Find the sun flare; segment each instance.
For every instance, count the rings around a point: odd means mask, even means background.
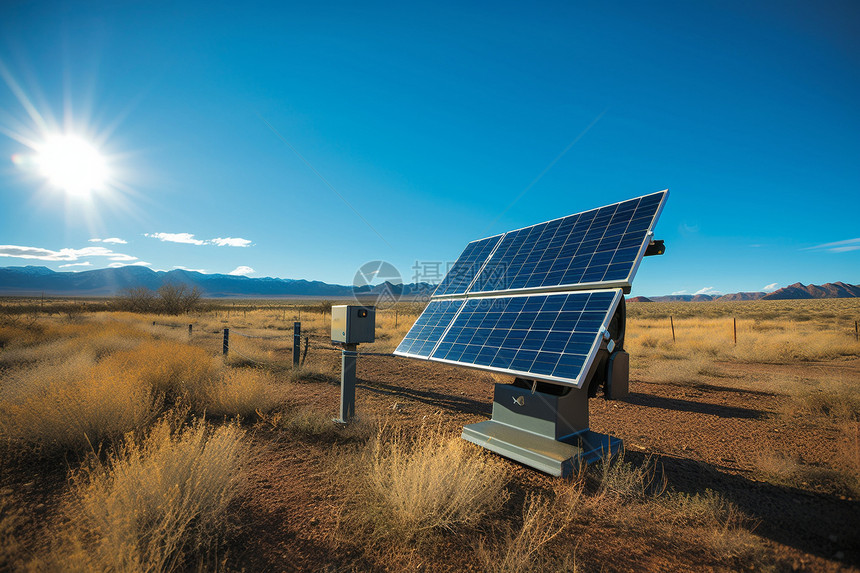
[[[73,135],[59,135],[50,137],[38,150],[37,161],[42,173],[51,184],[63,190],[70,195],[80,197],[87,197],[94,191],[104,188],[108,176],[106,160],[95,147],[80,137]]]

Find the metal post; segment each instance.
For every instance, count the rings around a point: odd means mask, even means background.
[[[395,310],[395,328],[397,328],[398,322],[398,312],[399,311]]]
[[[674,327],[673,318],[674,317],[670,316],[670,326],[671,324],[673,342],[677,341],[676,340],[675,335],[675,331]]]
[[[229,349],[229,328],[224,328],[223,331],[223,355],[227,356]]]
[[[733,317],[733,329],[734,343],[736,346],[737,342],[737,331],[736,318]]]
[[[334,421],[340,423],[348,423],[355,415],[355,396],[356,370],[357,344],[345,344],[342,353],[341,397],[340,406],[340,417]]]
[[[300,360],[301,340],[301,322],[294,322],[293,352],[293,363],[294,367],[299,365]]]
[[[858,329],[858,321],[855,320],[855,341],[860,341],[860,329]]]
[[[193,326],[194,325],[190,324],[188,326],[188,332],[189,338],[192,336],[192,332]]]

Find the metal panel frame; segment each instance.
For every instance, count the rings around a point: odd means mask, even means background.
[[[600,348],[602,343],[602,336],[598,336],[592,344],[586,359],[576,379],[563,378],[549,375],[540,375],[526,371],[499,368],[443,359],[433,358],[432,354],[444,340],[456,320],[466,305],[462,304],[456,312],[429,356],[417,355],[394,351],[394,355],[455,365],[480,370],[494,372],[535,380],[580,388],[582,387]],[[610,290],[615,290],[615,295],[599,330],[599,334],[608,329],[609,323],[617,308],[623,293],[621,288],[614,289],[593,289],[586,291],[574,291],[579,294],[601,293]],[[552,292],[512,294],[504,294],[497,292],[490,294],[485,293],[479,297],[470,297],[485,299],[519,297],[533,294],[560,295],[574,293],[571,291],[556,291]],[[469,297],[460,296],[464,300]]]

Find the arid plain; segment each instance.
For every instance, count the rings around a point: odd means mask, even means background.
[[[625,347],[631,355],[631,396],[618,401],[590,400],[592,428],[622,438],[627,449],[619,459],[585,468],[572,480],[552,478],[474,447],[459,438],[461,426],[490,417],[493,384],[504,378],[477,371],[389,356],[423,306],[402,303],[377,315],[377,342],[361,346],[358,362],[357,421],[343,428],[331,422],[338,409],[340,355],[328,342],[331,304],[263,301],[207,302],[181,316],[118,312],[106,301],[29,301],[5,299],[0,317],[0,517],[0,569],[31,571],[81,570],[152,571],[208,570],[243,571],[421,571],[856,570],[860,565],[860,351],[854,327],[860,315],[859,299],[629,304]],[[292,367],[293,321],[302,324],[302,366]],[[229,354],[222,356],[223,328],[231,330]]]

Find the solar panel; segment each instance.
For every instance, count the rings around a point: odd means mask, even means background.
[[[511,374],[519,377],[582,387],[600,347],[602,332],[606,329],[647,248],[669,191],[663,191],[471,242],[457,260],[435,292],[429,304],[394,352],[398,355],[426,359]]]
[[[433,297],[471,293],[543,291],[581,289],[600,287],[629,287],[650,240],[653,228],[665,202],[667,190],[505,233],[499,242],[499,236],[470,243],[449,273],[457,273],[451,280],[447,275]],[[478,275],[470,274],[467,281],[460,278],[467,266],[460,261],[468,262],[468,269],[472,271],[478,266]],[[486,241],[492,243],[495,248],[476,248]],[[483,254],[487,261],[478,261]]]
[[[444,336],[430,356],[434,360],[496,371],[534,379],[580,386],[600,345],[602,330],[607,327],[622,295],[620,289],[541,295],[523,295],[507,297],[471,298],[465,301]]]
[[[483,265],[503,235],[498,235],[475,241],[470,242],[434,292],[433,296],[459,294],[465,293],[471,285]]]

